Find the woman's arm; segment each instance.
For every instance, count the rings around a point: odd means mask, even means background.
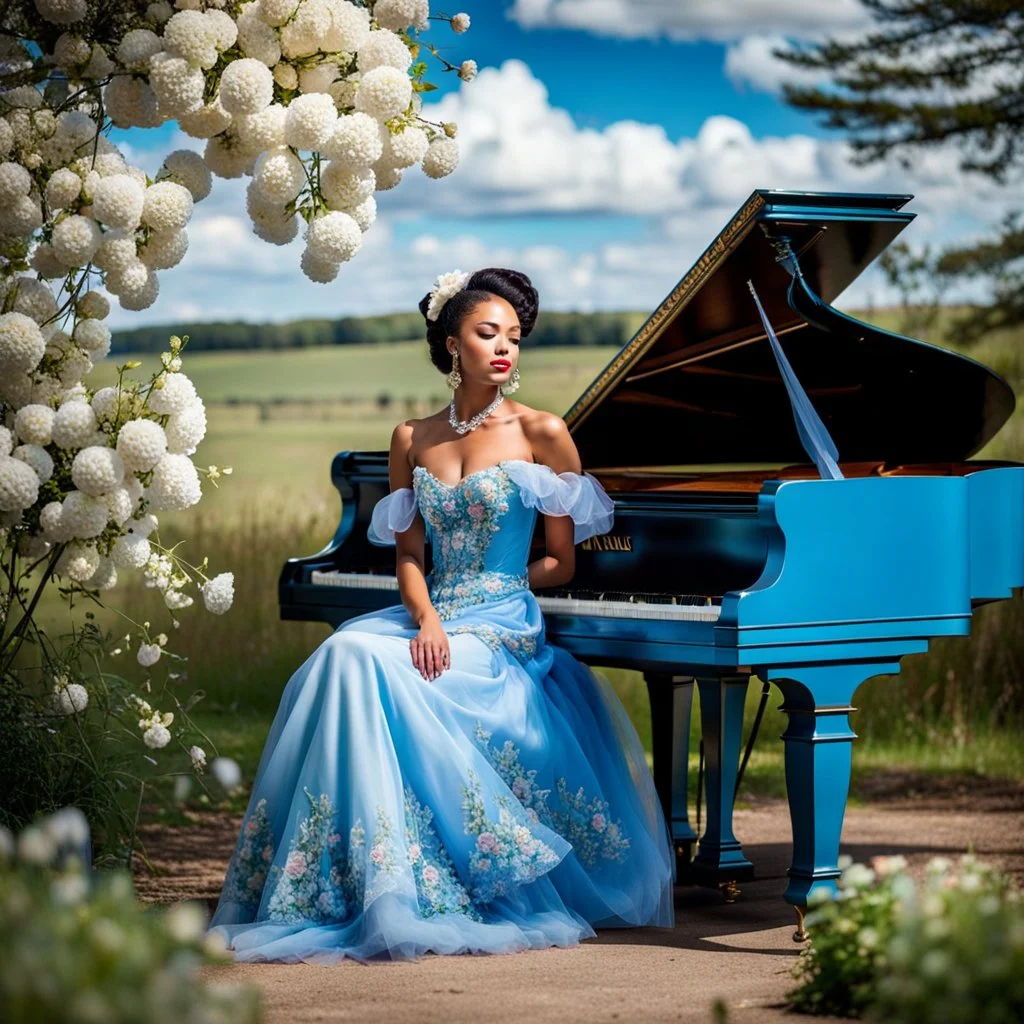
[[[527,566],[530,589],[563,585],[571,580],[575,570],[574,524],[569,515],[558,516],[544,515],[546,554]],[[574,442],[563,419],[555,414],[545,412],[537,414],[525,428],[536,460],[547,465],[557,473],[570,472],[580,474],[582,470],[581,460]]]
[[[410,655],[414,666],[430,682],[450,666],[450,646],[439,616],[430,599],[425,577],[425,524],[418,510],[409,529],[395,533],[396,545],[396,574],[402,601],[420,631],[410,642]],[[392,490],[402,487],[413,487],[412,470],[409,459],[413,430],[411,422],[402,422],[393,431],[389,454],[389,477]]]

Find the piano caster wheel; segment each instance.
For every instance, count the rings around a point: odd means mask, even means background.
[[[796,912],[798,921],[797,928],[792,937],[794,942],[804,942],[808,940],[809,934],[804,925],[805,908],[801,906],[794,906]]]
[[[726,904],[730,904],[735,902],[740,893],[740,890],[735,880],[731,880],[720,883],[720,888]]]

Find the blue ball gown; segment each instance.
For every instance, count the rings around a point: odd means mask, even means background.
[[[546,639],[543,615],[527,583],[529,548],[538,513],[572,516],[575,542],[611,529],[614,503],[591,473],[557,472],[542,464],[511,458],[447,485],[422,466],[414,467],[412,487],[395,489],[375,505],[367,535],[374,544],[389,544],[421,514],[434,559],[427,587],[449,639],[451,666],[430,682],[413,666],[409,642],[419,631],[402,603],[347,620],[297,668],[285,688],[256,772],[252,792],[209,931],[220,933],[238,961],[311,962],[414,960],[425,954],[498,953],[577,944],[600,928],[673,925],[674,858],[668,831],[637,732],[607,679]]]

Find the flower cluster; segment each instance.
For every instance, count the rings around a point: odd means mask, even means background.
[[[178,264],[189,246],[185,229],[195,204],[210,194],[212,177],[250,177],[246,206],[256,235],[274,244],[288,244],[306,221],[301,269],[314,281],[328,282],[357,251],[376,214],[375,191],[394,188],[414,163],[433,179],[451,174],[458,164],[457,125],[422,118],[422,94],[437,87],[426,81],[418,34],[429,27],[428,0],[256,0],[228,4],[223,0],[162,0],[144,5],[115,0],[14,0],[0,39],[0,192],[0,233],[47,280],[92,266],[102,273],[103,285],[129,310],[151,306],[160,290],[156,272]],[[168,155],[153,181],[102,134],[104,127],[155,127],[172,120],[204,146],[201,154],[184,148]],[[431,44],[427,50],[466,83],[478,74],[474,60],[452,64]],[[435,16],[459,35],[469,29],[469,15]]]
[[[132,693],[129,699],[139,714],[138,727],[142,733],[143,742],[152,749],[159,749],[167,746],[171,739],[171,734],[168,728],[174,720],[174,712],[168,712],[163,713],[154,710],[148,702]]]

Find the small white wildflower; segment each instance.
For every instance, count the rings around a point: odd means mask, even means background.
[[[171,733],[164,725],[158,724],[154,724],[147,729],[143,734],[143,741],[150,749],[159,749],[167,746],[171,739]]]
[[[206,609],[215,614],[223,614],[231,607],[234,595],[233,585],[234,581],[233,573],[224,571],[206,582],[200,587]]]
[[[77,683],[58,682],[54,685],[51,697],[51,707],[58,713],[64,715],[70,715],[84,711],[88,704],[88,692],[84,686]]]
[[[476,76],[478,72],[478,67],[476,61],[469,59],[462,62],[458,71],[458,77],[462,80],[468,82],[473,80]]]
[[[463,33],[469,29],[471,23],[469,14],[463,13],[458,13],[451,18],[451,26],[453,31],[459,34]]]
[[[193,745],[190,749],[189,753],[194,767],[197,771],[201,772],[206,765],[206,753],[201,747]]]

